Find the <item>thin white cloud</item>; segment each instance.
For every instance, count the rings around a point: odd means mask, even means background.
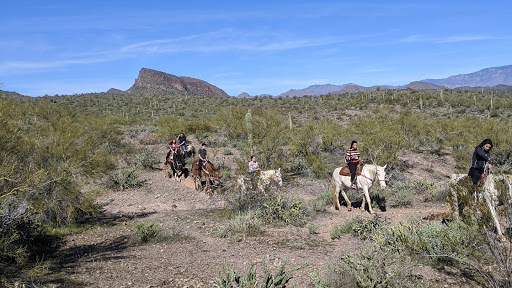
[[[99,55],[94,56],[90,57],[79,57],[67,59],[62,59],[51,61],[12,61],[0,63],[0,75],[4,75],[8,73],[13,74],[21,72],[28,72],[39,71],[57,68],[60,68],[73,65],[82,65],[105,62],[113,61],[115,57],[108,56],[101,52],[101,56]]]
[[[484,35],[458,35],[442,37],[429,37],[422,35],[410,35],[399,40],[400,42],[409,43],[423,42],[440,43],[451,43],[471,41],[476,41],[492,39],[495,37]]]
[[[235,31],[232,29],[224,29],[218,31],[173,38],[137,42],[114,49],[99,51],[89,51],[75,54],[67,57],[53,56],[60,59],[40,61],[12,61],[0,63],[0,75],[7,73],[22,73],[34,71],[38,71],[75,65],[80,65],[113,61],[118,59],[135,57],[144,54],[165,54],[187,52],[198,52],[205,53],[239,51],[265,52],[280,51],[310,47],[317,47],[344,42],[340,39],[335,37],[322,37],[314,39],[284,39],[283,35],[276,34],[272,35],[268,35],[267,39],[263,41],[261,35],[252,35],[245,31]]]
[[[486,40],[494,38],[489,36],[483,35],[465,35],[463,36],[454,36],[438,39],[438,43],[449,43],[456,42],[473,41]]]
[[[336,37],[324,37],[313,39],[301,39],[281,40],[280,35],[273,35],[274,39],[263,41],[254,40],[260,38],[259,35],[250,35],[250,33],[243,31],[235,31],[231,29],[225,29],[219,31],[182,37],[139,42],[128,45],[121,48],[121,52],[128,53],[135,53],[139,52],[148,53],[196,52],[204,52],[247,51],[280,51],[308,47],[323,46],[342,42],[344,41]]]

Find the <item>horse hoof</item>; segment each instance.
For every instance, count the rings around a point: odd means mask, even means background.
[[[347,209],[349,212],[352,211],[352,207],[348,207]]]

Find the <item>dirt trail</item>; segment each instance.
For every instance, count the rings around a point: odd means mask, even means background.
[[[97,200],[103,204],[107,216],[106,224],[69,236],[65,246],[60,250],[61,266],[67,280],[65,286],[84,287],[217,287],[214,283],[217,269],[221,269],[225,263],[233,270],[244,276],[252,262],[262,263],[263,258],[273,273],[285,260],[289,261],[287,269],[306,264],[306,268],[294,273],[295,277],[290,282],[298,287],[312,287],[308,274],[319,270],[323,264],[344,253],[356,252],[364,247],[364,242],[348,235],[336,240],[330,239],[330,234],[336,226],[359,216],[368,216],[367,212],[356,209],[349,213],[344,206],[339,212],[333,206],[310,221],[306,227],[263,227],[263,235],[256,237],[247,237],[238,241],[233,238],[220,238],[219,233],[226,224],[222,215],[223,199],[220,195],[207,196],[204,192],[196,191],[190,178],[180,183],[166,177],[165,170],[157,169],[143,172],[140,178],[146,181],[142,188],[123,191],[112,191]],[[314,199],[330,188],[329,180],[296,179],[285,184],[282,190],[286,196],[302,198],[306,200]],[[130,242],[135,224],[140,222],[155,222],[161,225],[169,240],[154,244],[134,245]],[[403,221],[411,215],[426,217],[448,212],[448,207],[434,205],[420,208],[394,209],[377,213],[389,218],[394,222]],[[442,275],[425,267],[421,275],[439,283],[439,287],[472,287],[459,282],[455,276]],[[308,225],[313,225],[318,228],[315,234],[310,233]],[[156,149],[165,155],[165,147]],[[258,276],[262,273],[258,263]]]

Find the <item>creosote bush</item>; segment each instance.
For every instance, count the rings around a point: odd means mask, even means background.
[[[129,188],[133,188],[138,187],[142,185],[142,181],[139,180],[139,169],[137,165],[131,165],[120,169],[113,175],[111,179],[113,184],[113,187],[117,189],[122,191]]]
[[[240,213],[237,215],[227,220],[226,227],[218,235],[223,238],[228,238],[232,236],[239,235],[256,236],[261,232],[260,228],[261,222],[259,215],[259,211],[253,212],[254,211],[249,211],[244,213]]]
[[[288,199],[283,196],[278,194],[267,199],[267,200],[263,205],[261,209],[261,216],[264,223],[280,226],[281,225],[286,225],[290,224],[296,226],[302,226],[306,224],[308,218],[308,214],[307,207],[305,203],[302,199]]]
[[[152,241],[154,241],[160,234],[162,230],[162,227],[158,224],[154,222],[147,223],[145,222],[141,222],[136,224],[134,233],[135,237],[135,241],[139,243],[146,243]]]
[[[326,264],[320,270],[310,274],[310,279],[315,288],[344,287],[360,287],[364,288],[385,287],[421,287],[421,280],[412,274],[414,267],[408,257],[402,254],[394,253],[385,247],[379,247],[376,245],[372,245],[357,254],[346,254]]]
[[[348,221],[341,225],[335,227],[335,228],[331,234],[331,239],[335,239],[340,237],[342,233],[350,234],[364,240],[374,236],[377,232],[390,223],[390,219],[377,215],[370,217],[356,217],[350,221]]]
[[[87,114],[77,109],[65,105],[61,106],[38,98],[4,98],[4,92],[0,91],[0,222],[0,264],[0,286],[8,285],[4,278],[18,279],[22,285],[25,280],[19,278],[21,272],[45,266],[36,260],[43,257],[39,251],[46,251],[44,246],[53,244],[34,240],[44,238],[44,225],[63,225],[75,223],[96,212],[94,202],[87,194],[82,192],[83,185],[108,173],[114,168],[114,156],[123,151],[118,128],[120,121],[115,116]]]

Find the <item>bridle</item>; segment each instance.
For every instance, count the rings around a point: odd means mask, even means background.
[[[377,180],[379,184],[379,186],[381,186],[380,181],[384,181],[384,182],[387,180],[383,179],[385,180],[378,179],[378,169],[376,165],[375,169],[376,171],[374,179],[372,179],[368,177],[361,172],[361,176],[362,176],[371,182],[373,182]]]

